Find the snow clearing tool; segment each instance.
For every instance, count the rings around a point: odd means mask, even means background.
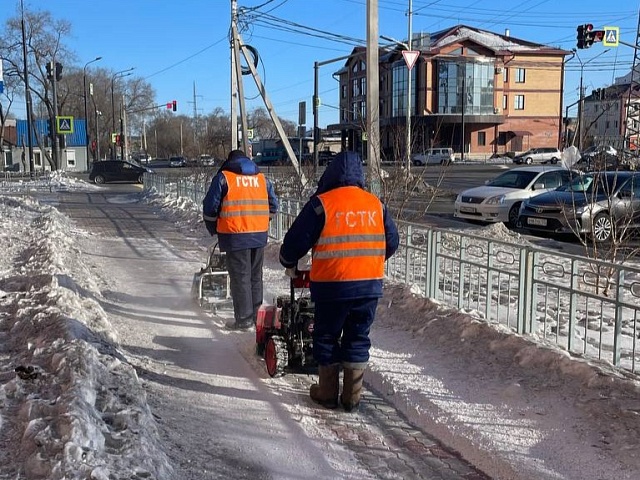
[[[228,304],[231,300],[229,275],[227,270],[225,253],[220,251],[216,242],[208,249],[208,259],[207,264],[200,269],[194,276],[192,287],[192,294],[202,309],[211,311],[215,313],[219,307]]]
[[[271,377],[279,377],[285,374],[287,369],[300,370],[317,367],[312,354],[312,336],[314,321],[314,305],[308,292],[310,271],[297,271],[297,278],[290,278],[290,295],[277,297],[274,305],[262,305],[258,311],[256,327],[256,352],[264,357],[267,371]]]

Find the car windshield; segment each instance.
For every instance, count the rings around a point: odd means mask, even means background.
[[[525,189],[538,174],[538,172],[532,171],[509,171],[500,175],[486,185],[488,186],[521,189]]]
[[[593,193],[604,193],[613,192],[617,186],[624,182],[624,179],[619,178],[617,174],[613,173],[614,174],[598,175],[589,174],[576,177],[568,184],[558,188],[559,191],[580,192],[592,194]]]

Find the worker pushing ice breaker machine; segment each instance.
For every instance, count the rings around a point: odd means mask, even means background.
[[[277,297],[274,305],[262,305],[258,311],[256,327],[256,352],[264,357],[267,371],[271,377],[279,377],[292,370],[301,370],[318,367],[313,359],[312,336],[314,321],[314,306],[309,293],[309,281],[310,271],[297,271],[297,278],[290,278],[290,295]]]
[[[220,251],[216,242],[208,250],[208,257],[207,264],[202,267],[194,276],[192,287],[192,295],[194,298],[203,309],[211,311],[215,313],[219,307],[229,305],[231,301],[229,274],[227,270],[225,253]]]

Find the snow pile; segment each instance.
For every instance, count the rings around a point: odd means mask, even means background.
[[[2,244],[9,246],[0,264],[0,402],[0,478],[93,479],[166,477],[172,470],[160,448],[154,421],[146,402],[146,396],[134,370],[117,351],[115,334],[100,304],[99,292],[74,245],[73,237],[84,234],[73,229],[65,217],[52,208],[43,206],[32,200],[0,197],[0,228]]]

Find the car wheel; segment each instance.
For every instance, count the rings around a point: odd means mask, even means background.
[[[138,178],[138,183],[143,184],[143,182],[144,174],[140,174],[140,176]]]
[[[105,178],[101,175],[96,175],[94,178],[94,183],[97,184],[104,184],[105,182]]]
[[[594,218],[592,226],[592,235],[594,240],[599,243],[605,242],[609,241],[612,237],[614,232],[614,227],[611,218],[608,214],[603,212],[604,213],[600,213]]]
[[[558,159],[554,157],[554,158],[551,159],[551,164],[555,164],[554,165],[558,163]]]
[[[415,160],[413,162],[414,167],[415,165],[416,167],[421,165],[421,163],[419,161]]]
[[[521,203],[517,201],[510,209],[508,215],[508,219],[507,226],[512,228],[517,226],[519,215],[520,207]]]
[[[526,164],[528,165],[532,164],[533,160],[532,162],[532,158],[526,158],[525,161]]]

